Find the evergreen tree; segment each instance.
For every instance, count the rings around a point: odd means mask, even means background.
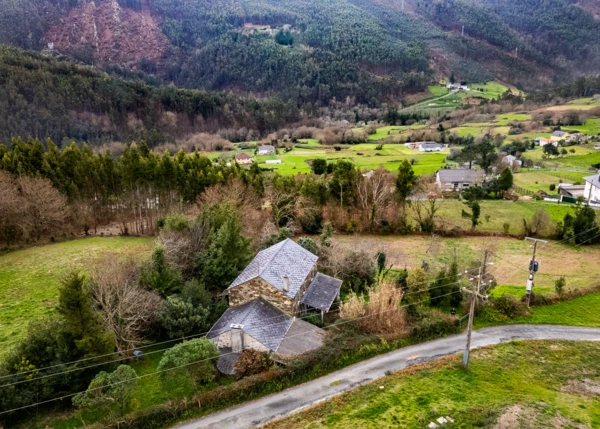
[[[503,191],[507,191],[512,188],[513,184],[513,176],[512,171],[509,169],[511,168],[507,168],[503,170],[498,179],[498,185],[499,189]]]
[[[86,287],[84,276],[75,272],[71,272],[63,281],[59,291],[59,297],[57,311],[63,318],[65,331],[72,335],[76,346],[81,356],[87,357],[106,354],[112,351],[114,346],[114,341],[111,335],[104,329],[101,318],[93,309],[91,298],[90,294]]]
[[[412,166],[408,160],[404,159],[400,165],[398,171],[396,182],[396,189],[401,201],[404,202],[408,197],[414,189],[417,183],[417,178],[414,171]]]

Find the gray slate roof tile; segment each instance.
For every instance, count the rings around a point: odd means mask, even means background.
[[[207,339],[213,339],[230,330],[232,324],[236,324],[243,325],[243,331],[271,350],[276,351],[284,338],[294,319],[289,316],[262,298],[257,298],[253,300],[241,305],[229,308],[221,317],[211,329],[207,335]]]
[[[257,277],[261,278],[290,297],[294,298],[319,258],[290,239],[287,239],[258,253],[256,256],[229,287],[228,290]],[[283,290],[283,279],[286,274],[289,278],[290,286],[287,292]]]
[[[481,170],[465,169],[442,169],[438,171],[441,183],[463,182],[467,182],[476,183],[482,180],[483,176],[483,172]]]
[[[318,273],[311,283],[308,289],[302,298],[300,303],[319,310],[327,312],[330,308],[339,292],[341,287],[342,281],[324,274]]]

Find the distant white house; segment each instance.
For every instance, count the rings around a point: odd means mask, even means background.
[[[448,89],[470,91],[469,87],[465,85],[461,85],[460,83],[456,83],[452,84],[453,83],[448,83],[447,86]]]
[[[600,144],[595,144],[594,147],[595,150],[600,150]]]
[[[268,155],[272,155],[275,154],[275,150],[274,146],[270,145],[263,145],[258,147],[258,155],[264,156]]]
[[[422,152],[439,152],[443,150],[444,149],[444,145],[434,142],[420,142],[419,145],[419,151]]]
[[[439,189],[443,191],[451,191],[455,190],[460,192],[462,190],[482,183],[484,178],[484,174],[482,170],[464,169],[440,169],[436,175],[436,182]]]
[[[276,164],[280,164],[282,163],[281,159],[278,159],[274,160],[268,160],[264,163],[271,165]]]
[[[502,159],[502,164],[506,165],[510,167],[521,167],[522,165],[522,161],[518,160],[515,156],[509,154]]]
[[[538,142],[540,147],[546,146],[546,145],[550,144],[555,146],[558,147],[558,141],[555,141],[547,138],[541,137],[539,137],[534,140],[537,142]]]
[[[585,188],[584,197],[587,201],[600,201],[600,174],[596,174],[598,175],[585,177],[584,179],[586,182]]]

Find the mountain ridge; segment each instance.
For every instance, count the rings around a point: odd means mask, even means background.
[[[594,16],[598,6],[587,0],[523,0],[517,4],[508,0],[330,0],[320,2],[313,0],[223,0],[216,2],[205,0],[71,0],[62,2],[54,0],[0,0],[0,42],[37,50],[49,48],[102,68],[120,67],[152,75],[164,83],[186,88],[248,92],[263,95],[279,94],[303,104],[325,105],[333,98],[353,97],[357,103],[372,104],[383,101],[403,101],[403,96],[424,90],[428,84],[454,73],[461,80],[482,81],[495,79],[525,87],[534,87],[544,83],[555,83],[600,71],[600,48],[593,42],[600,23]],[[15,30],[9,24],[26,15],[30,17],[24,28]]]

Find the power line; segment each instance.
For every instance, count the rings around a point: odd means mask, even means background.
[[[123,357],[118,359],[86,366],[82,367],[72,368],[51,374],[43,375],[38,377],[30,378],[1,385],[0,388],[3,388],[26,383],[58,376],[75,372],[83,371],[87,369],[94,368],[106,365],[110,365],[122,361],[131,359],[131,357]],[[460,281],[430,288],[427,290],[434,290],[459,284]],[[145,353],[145,355],[149,355],[163,352],[169,350],[170,347]],[[41,370],[28,370],[30,371],[10,375],[16,377],[40,371]],[[186,337],[186,339],[190,339],[209,333],[207,332]],[[403,299],[406,296],[422,292],[406,292],[402,294]],[[283,317],[280,315],[264,319],[266,321]],[[430,280],[414,285],[418,286],[430,284]],[[220,334],[227,331],[229,328],[225,328],[215,331]],[[271,326],[280,324],[285,322],[277,322],[264,325],[262,326]],[[443,280],[455,277],[453,276],[448,276],[436,280]],[[329,314],[341,311],[341,309],[329,311]],[[304,320],[310,316],[305,316],[296,318]],[[457,275],[461,275],[463,273],[458,273]],[[374,303],[378,301],[370,301]],[[381,299],[384,301],[387,299]],[[66,364],[60,366],[66,366]]]
[[[1,411],[0,415],[6,414],[40,405],[48,404],[55,401],[73,397],[80,393],[90,392],[122,384],[147,377],[164,373],[200,363],[233,354],[233,352],[229,352],[215,357],[203,359],[175,367],[162,370],[114,383],[83,391],[65,395],[51,399],[5,411]],[[339,323],[323,328],[327,329],[339,326],[348,323],[355,322],[362,319],[379,315],[393,311],[397,311],[403,308],[428,301],[428,299],[397,307],[392,309],[351,319],[345,320]],[[458,293],[462,293],[462,291],[456,291],[440,296],[441,297],[449,296]],[[290,336],[289,338],[305,335],[305,332]]]

